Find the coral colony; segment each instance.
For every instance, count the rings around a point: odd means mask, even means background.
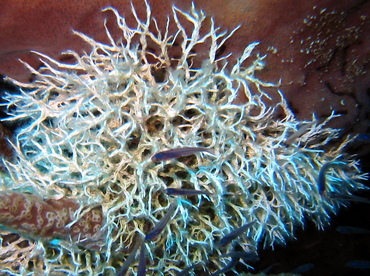
[[[359,182],[366,177],[359,171],[357,162],[342,151],[350,139],[334,147],[327,147],[339,132],[324,125],[336,114],[323,121],[297,121],[286,105],[283,96],[275,107],[268,107],[263,100],[268,97],[263,88],[275,86],[258,80],[253,74],[264,66],[262,58],[251,53],[257,43],[250,44],[234,64],[226,64],[226,58],[215,54],[232,33],[220,32],[212,22],[203,34],[205,15],[193,6],[189,13],[173,8],[173,17],[167,22],[178,30],[170,35],[169,29],[160,31],[147,3],[147,18],[141,21],[133,8],[136,27],[128,26],[115,9],[107,8],[104,12],[114,12],[123,37],[116,43],[107,30],[110,45],[97,42],[81,33],[76,34],[93,46],[91,53],[80,56],[73,51],[67,53],[76,59],[76,64],[62,64],[39,53],[45,65],[38,72],[31,68],[37,80],[30,84],[16,83],[22,87],[21,93],[7,95],[8,120],[20,124],[13,141],[16,158],[10,161],[3,161],[7,169],[0,179],[0,221],[2,228],[0,255],[0,272],[15,275],[35,274],[40,275],[123,275],[184,275],[196,271],[205,275],[218,275],[230,268],[239,260],[247,264],[254,259],[258,248],[285,242],[305,220],[313,220],[321,229],[356,190],[366,188]],[[200,44],[208,46],[208,57],[197,67],[193,61],[195,49]],[[247,102],[239,105],[234,104],[238,93],[245,93]],[[182,51],[175,59],[170,56],[169,51],[176,44]]]

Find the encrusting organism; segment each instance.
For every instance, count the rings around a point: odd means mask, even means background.
[[[0,224],[11,229],[16,229],[18,233],[28,236],[47,239],[48,238],[64,238],[69,237],[74,243],[82,245],[88,248],[99,249],[104,246],[105,238],[102,229],[104,223],[104,219],[100,207],[91,209],[87,212],[77,221],[75,221],[74,215],[80,206],[75,200],[66,198],[45,200],[35,195],[16,192],[6,192],[2,191],[0,194]]]
[[[61,210],[73,205],[55,232],[49,236],[25,235],[28,246],[17,252],[12,243],[2,243],[0,250],[0,273],[15,275],[114,275],[144,273],[151,275],[176,275],[192,267],[189,273],[219,273],[229,264],[232,270],[236,261],[242,260],[242,253],[232,254],[234,247],[242,248],[250,257],[264,246],[272,246],[293,237],[295,228],[304,226],[305,220],[311,220],[321,229],[330,222],[330,218],[355,192],[366,188],[361,182],[365,177],[354,157],[346,154],[344,148],[352,139],[345,139],[342,143],[330,144],[338,136],[339,130],[328,128],[325,124],[337,115],[333,114],[324,120],[298,121],[290,111],[277,85],[259,80],[254,74],[263,68],[263,58],[256,53],[258,43],[249,44],[235,63],[228,63],[228,55],[220,56],[220,50],[238,28],[230,32],[222,31],[193,5],[188,13],[175,8],[163,31],[151,14],[150,7],[146,1],[146,18],[131,10],[137,23],[130,27],[114,8],[106,8],[104,12],[114,14],[123,37],[114,39],[107,28],[108,44],[101,43],[81,33],[75,33],[92,46],[91,52],[81,55],[69,50],[66,55],[75,59],[66,65],[37,52],[44,65],[38,71],[28,66],[36,80],[28,84],[12,81],[22,88],[20,94],[10,93],[4,98],[8,116],[5,120],[19,125],[12,141],[14,152],[13,159],[3,161],[6,172],[1,174],[0,190],[13,198],[24,197],[16,211],[2,202],[0,212],[19,215],[25,204],[63,205]],[[150,158],[161,151],[183,148],[210,149],[214,155],[204,152],[156,162]],[[322,167],[333,161],[346,163],[346,170],[327,170],[325,176],[325,194],[321,193],[317,184]],[[217,240],[248,223],[252,223],[225,246],[217,247]],[[276,106],[267,106],[263,100],[269,97],[264,91],[267,87],[281,97]],[[165,189],[184,189],[208,193],[192,196],[167,194]],[[24,226],[13,221],[8,230],[23,235]],[[56,211],[36,212],[34,218],[60,216]],[[197,60],[196,52],[200,45],[209,52],[203,60]],[[84,216],[98,212],[98,221],[87,223]],[[246,97],[246,103],[234,104],[241,93]],[[17,257],[22,258],[22,264],[17,263]]]

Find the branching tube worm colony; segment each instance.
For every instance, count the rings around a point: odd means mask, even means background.
[[[97,42],[81,33],[75,33],[92,46],[92,51],[81,56],[71,51],[67,53],[76,60],[75,64],[64,64],[38,53],[45,66],[37,71],[30,67],[37,80],[30,84],[17,83],[22,89],[22,93],[6,95],[7,120],[20,123],[13,145],[16,157],[12,160],[3,160],[7,170],[0,181],[0,223],[10,231],[21,234],[19,251],[3,242],[0,251],[0,272],[21,275],[32,273],[39,275],[119,275],[123,274],[170,275],[193,273],[193,269],[215,275],[244,256],[255,256],[259,248],[285,242],[308,220],[314,221],[318,228],[323,228],[342,205],[348,205],[351,194],[366,187],[361,182],[366,176],[360,172],[357,160],[345,154],[343,149],[351,140],[346,138],[340,145],[330,146],[330,142],[337,137],[338,130],[326,127],[326,123],[336,115],[332,114],[327,120],[297,121],[287,106],[282,92],[279,104],[272,107],[264,103],[266,88],[279,90],[277,85],[259,80],[254,73],[263,68],[263,58],[253,51],[258,42],[247,45],[244,52],[234,64],[227,64],[228,55],[218,56],[219,50],[227,39],[237,31],[221,32],[210,19],[205,25],[206,15],[194,7],[188,12],[175,8],[167,24],[177,30],[170,34],[170,28],[160,30],[155,19],[151,17],[150,7],[147,3],[147,17],[142,19],[132,10],[138,24],[130,27],[114,8],[107,8],[104,12],[113,12],[122,31],[121,41],[115,41],[107,29],[110,45]],[[198,45],[208,46],[208,56],[198,65],[193,61]],[[234,104],[239,93],[244,93],[248,100],[243,104]],[[187,153],[169,158],[162,156],[184,148]],[[230,233],[235,233],[235,239],[226,242],[224,246],[217,246]],[[177,57],[170,56],[170,50],[177,45],[181,50]],[[241,246],[247,253],[232,253],[236,245]],[[325,164],[340,164],[340,169]]]

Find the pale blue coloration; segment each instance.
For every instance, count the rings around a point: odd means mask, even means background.
[[[177,204],[176,203],[172,203],[168,209],[166,214],[163,217],[155,226],[145,237],[145,241],[149,241],[154,239],[161,233],[168,222],[175,213],[177,206]]]
[[[325,164],[321,167],[318,178],[318,183],[317,181],[319,193],[322,194],[327,190],[326,183],[326,175],[327,171],[331,168],[338,168],[342,170],[344,170],[348,168],[348,165],[344,162],[333,161]]]
[[[221,240],[216,243],[216,246],[219,247],[226,246],[238,237],[247,231],[256,221],[254,221],[249,223],[248,223],[234,230],[228,234],[224,236]]]
[[[129,26],[113,7],[105,9],[106,14],[113,12],[117,17],[116,21],[123,37],[116,40],[108,33],[109,45],[97,42],[83,34],[77,33],[91,48],[91,52],[81,56],[69,50],[76,64],[65,64],[38,53],[47,71],[33,71],[36,81],[25,85],[21,95],[9,94],[4,99],[10,121],[20,125],[13,142],[15,155],[13,161],[4,161],[8,171],[2,187],[37,194],[46,198],[71,197],[82,205],[73,215],[79,221],[92,207],[101,206],[105,218],[103,228],[95,229],[102,239],[103,251],[84,250],[69,243],[44,244],[46,253],[57,248],[60,255],[39,257],[30,247],[29,264],[14,266],[12,262],[18,259],[17,252],[0,257],[0,274],[23,275],[35,273],[34,266],[38,265],[47,272],[58,271],[71,275],[82,273],[109,275],[122,263],[123,251],[134,246],[137,233],[145,236],[147,253],[157,267],[146,272],[156,276],[172,275],[189,265],[210,260],[214,265],[204,267],[210,275],[226,265],[232,268],[236,261],[219,257],[228,252],[231,241],[242,247],[248,246],[251,250],[286,242],[306,220],[312,220],[320,229],[325,227],[342,204],[357,198],[351,194],[365,188],[361,181],[365,178],[353,156],[349,156],[342,150],[351,140],[346,138],[342,144],[332,147],[330,143],[337,137],[340,131],[325,126],[334,115],[319,123],[314,119],[300,122],[289,109],[283,95],[275,84],[261,81],[256,73],[263,68],[263,59],[258,53],[258,42],[246,46],[244,52],[233,62],[217,55],[231,33],[223,32],[193,5],[188,13],[175,8],[163,31],[151,15],[148,3],[144,14],[132,13],[133,24]],[[163,192],[167,187],[190,187],[198,191],[214,191],[212,196],[174,197]],[[151,156],[153,149],[172,149],[153,157],[157,161],[197,153],[191,158],[183,158],[181,162],[152,162]],[[345,164],[346,169],[326,171],[324,164],[334,161]],[[266,106],[267,89],[275,95],[274,106]],[[182,204],[176,215],[176,204],[164,209],[174,198]],[[245,94],[245,103],[238,105],[234,104],[241,92]],[[214,238],[229,232],[220,242],[222,246],[216,248]],[[144,254],[140,254],[140,273],[144,273]],[[163,82],[156,78],[157,70],[163,70]],[[206,49],[202,55],[194,55],[199,48]],[[201,145],[205,148],[189,148],[188,145]],[[209,150],[217,152],[217,156],[209,156]],[[162,127],[153,129],[153,121]]]

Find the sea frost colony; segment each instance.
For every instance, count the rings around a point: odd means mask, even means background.
[[[2,177],[0,189],[37,195],[50,200],[68,198],[81,206],[71,215],[75,223],[96,207],[102,213],[102,225],[95,230],[99,239],[79,236],[72,238],[51,239],[27,237],[27,247],[14,251],[5,245],[1,247],[0,271],[20,275],[32,272],[57,275],[116,275],[138,240],[142,239],[163,218],[172,202],[177,205],[175,212],[159,236],[143,245],[146,249],[147,275],[175,275],[187,267],[200,263],[198,270],[212,273],[228,264],[231,259],[220,256],[238,249],[253,253],[259,248],[285,242],[305,220],[313,220],[320,229],[330,221],[330,216],[347,202],[339,195],[349,195],[364,187],[360,182],[364,177],[355,160],[345,154],[343,150],[349,139],[334,147],[329,144],[338,134],[337,130],[325,127],[328,120],[297,121],[288,108],[282,94],[280,102],[272,107],[266,105],[264,87],[279,89],[274,84],[262,82],[253,74],[263,68],[263,58],[251,53],[257,43],[250,44],[234,64],[227,64],[227,56],[221,57],[216,53],[232,33],[221,32],[211,21],[208,31],[204,32],[205,15],[193,6],[189,14],[173,7],[173,17],[167,23],[177,29],[174,33],[159,29],[147,6],[147,18],[141,21],[133,8],[136,26],[128,26],[115,9],[109,8],[104,12],[113,12],[117,17],[117,23],[122,32],[122,42],[115,41],[107,31],[110,41],[109,45],[97,42],[81,33],[76,34],[93,46],[91,53],[80,56],[74,52],[67,52],[76,59],[76,64],[62,64],[40,53],[44,66],[39,72],[31,68],[37,80],[30,84],[19,84],[23,89],[20,94],[11,94],[6,97],[9,116],[6,120],[18,122],[22,125],[17,131],[14,144],[16,159],[4,162],[9,172]],[[214,154],[201,153],[161,162],[153,162],[150,157],[157,152],[180,147],[205,147],[213,150]],[[215,246],[223,236],[249,222],[254,222],[240,237],[225,246]],[[168,187],[202,190],[212,194],[185,197],[168,195],[163,191]],[[321,167],[332,161],[347,165],[340,168],[329,168],[324,176],[326,180],[324,193],[317,188]],[[196,62],[196,47],[208,46],[208,57],[202,62]],[[244,104],[235,104],[238,93],[245,93],[247,100]],[[137,257],[128,270],[136,274],[138,263]],[[169,53],[174,49],[180,50],[176,58]],[[22,264],[14,265],[17,259]]]

